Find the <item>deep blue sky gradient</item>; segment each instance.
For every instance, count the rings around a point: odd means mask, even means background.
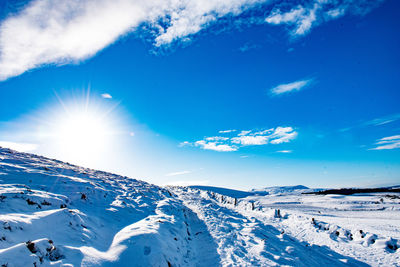
[[[386,150],[370,150],[377,139],[400,134],[400,120],[377,126],[367,125],[370,120],[394,116],[400,113],[400,38],[399,1],[388,1],[364,16],[348,16],[325,23],[313,29],[310,34],[294,39],[280,26],[255,25],[223,31],[217,34],[206,30],[185,45],[178,45],[171,50],[161,51],[134,35],[128,35],[91,58],[75,65],[49,66],[33,70],[0,83],[0,141],[31,142],[19,134],[18,140],[11,140],[13,129],[10,123],[58,102],[54,92],[63,97],[80,94],[90,86],[92,96],[108,104],[120,102],[118,108],[128,128],[137,133],[133,138],[120,138],[126,142],[116,149],[113,157],[121,157],[118,164],[96,165],[92,167],[119,172],[161,184],[176,180],[206,180],[212,185],[248,188],[282,184],[303,184],[313,186],[340,186],[361,185],[365,186],[400,183],[400,149]],[[272,128],[279,126],[290,126],[298,130],[298,138],[287,144],[243,147],[238,152],[221,152],[201,150],[197,147],[179,147],[179,143],[217,135],[219,130],[234,129],[243,130]],[[280,84],[296,81],[303,79],[313,79],[312,84],[303,90],[280,96],[271,96],[268,90]],[[172,177],[163,175],[170,172],[190,170],[191,174]],[[113,96],[113,100],[102,100],[99,95],[106,92]],[[279,154],[276,150],[293,150],[291,154]],[[244,46],[250,47],[249,51],[240,51]]]

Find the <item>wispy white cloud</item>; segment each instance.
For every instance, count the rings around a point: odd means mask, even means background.
[[[165,176],[174,176],[183,175],[191,173],[191,171],[181,171],[177,172],[174,172],[166,174]]]
[[[270,128],[272,129],[268,129],[259,131],[252,133],[252,135],[265,135],[269,133],[273,133],[274,132],[274,128]],[[248,131],[248,133],[251,133],[251,131]]]
[[[340,129],[338,130],[341,132],[345,132],[351,130],[355,128],[365,127],[374,126],[381,126],[389,124],[397,121],[400,120],[400,113],[396,113],[394,114],[393,114],[377,118],[370,120],[359,122],[352,126]]]
[[[111,95],[107,93],[103,93],[102,95],[101,93],[102,98],[108,99],[112,99],[112,96]]]
[[[240,47],[239,48],[238,50],[243,53],[248,51],[251,50],[257,49],[261,47],[260,45],[249,43],[251,42],[246,42],[245,44]]]
[[[225,144],[221,144],[217,142],[209,142],[204,140],[200,140],[195,142],[195,146],[201,147],[202,149],[207,150],[212,150],[220,152],[226,152],[237,151],[238,149],[238,147],[231,145]]]
[[[229,14],[233,16],[239,15],[244,11],[267,0],[196,0],[184,1],[168,0],[140,0],[136,1],[128,0],[60,0],[56,1],[48,0],[34,0],[22,11],[5,19],[0,26],[0,81],[22,73],[30,69],[49,64],[61,64],[78,62],[92,56],[114,42],[122,36],[137,29],[141,25],[146,25],[149,31],[155,34],[154,45],[159,46],[168,44],[178,39],[183,39],[200,31],[211,23]]]
[[[277,144],[286,143],[296,138],[298,133],[291,127],[278,127],[275,129],[269,129],[262,131],[258,131],[253,133],[250,131],[245,134],[240,135],[231,139],[232,143],[239,144],[244,146],[255,145],[264,145],[269,143],[272,144]]]
[[[272,144],[276,144],[287,143],[292,140],[296,138],[298,134],[296,131],[294,131],[292,127],[277,127],[274,132],[274,133],[269,136],[271,140],[270,143]]]
[[[228,137],[214,136],[212,137],[206,137],[205,140],[210,141],[225,141],[229,139]]]
[[[382,138],[380,139],[375,143],[376,147],[369,150],[387,150],[396,149],[400,148],[400,135],[394,135],[396,136],[391,136]]]
[[[219,131],[220,134],[229,133],[235,132],[237,130],[233,129],[229,129],[231,130],[223,130]]]
[[[33,68],[48,64],[61,64],[78,62],[92,56],[105,47],[114,42],[122,35],[133,29],[146,18],[144,7],[133,1],[118,0],[114,1],[100,0],[86,0],[82,1],[74,0],[60,0],[56,2],[49,0],[37,0],[32,2],[18,14],[10,17],[3,21],[0,26],[0,79],[5,79],[22,73]]]
[[[279,2],[266,0],[116,0],[112,1],[106,0],[32,0],[23,10],[11,12],[0,23],[0,81],[23,73],[28,70],[51,64],[58,65],[76,63],[91,57],[123,36],[140,29],[153,36],[154,47],[167,46],[176,41],[180,40],[184,41],[228,15],[232,18],[238,17],[250,24],[264,17],[241,16],[244,12],[261,6],[266,10],[272,10],[264,22],[277,25],[283,24],[291,26],[294,35],[302,35],[310,31],[312,27],[330,19],[338,18],[349,12],[362,15],[377,5],[378,1],[358,0],[354,1],[318,0],[305,0],[303,5],[290,6],[287,10],[282,10]],[[247,51],[251,46],[247,46],[242,49]]]
[[[359,15],[364,15],[384,1],[384,0],[371,1],[365,0],[342,1],[332,0],[314,0],[310,1],[303,1],[302,4],[294,6],[287,6],[283,9],[279,6],[273,9],[265,20],[267,23],[275,25],[288,25],[290,33],[293,37],[305,35],[314,27],[319,25],[324,22],[335,19],[337,19],[349,13]]]
[[[0,141],[0,147],[9,148],[17,151],[24,152],[28,152],[36,150],[38,147],[38,145],[37,144],[25,143],[21,143],[5,141]]]
[[[316,20],[316,10],[319,6],[316,4],[311,8],[305,8],[302,6],[298,6],[289,11],[285,12],[281,12],[280,10],[275,10],[266,18],[266,22],[272,24],[278,25],[281,24],[285,24],[294,25],[294,29],[292,30],[292,34],[297,35],[302,35],[306,33],[311,29],[312,25]]]
[[[255,136],[244,135],[240,136],[232,138],[232,143],[239,144],[244,145],[242,146],[255,145],[263,145],[268,143],[268,136],[264,136],[260,135],[256,136]]]
[[[289,83],[279,85],[270,89],[271,94],[274,95],[279,95],[285,93],[293,92],[294,91],[298,91],[308,86],[312,83],[313,79],[303,79],[305,80],[301,80]]]
[[[179,145],[177,146],[181,147],[188,146],[193,146],[193,144],[192,143],[188,141],[186,141],[179,143]]]
[[[396,121],[400,119],[400,113],[396,113],[391,115],[378,118],[362,123],[362,126],[379,126],[391,123]]]
[[[252,132],[250,131],[252,130],[243,130],[237,135],[240,136],[244,136]]]
[[[275,152],[279,153],[291,153],[294,151],[290,150],[282,150],[278,151]]]
[[[297,137],[298,133],[291,127],[277,127],[273,128],[259,131],[249,130],[244,130],[239,132],[236,136],[230,137],[223,137],[219,136],[205,137],[204,139],[193,142],[193,143],[186,141],[180,144],[180,146],[194,146],[199,147],[206,150],[212,150],[222,152],[226,152],[237,151],[240,147],[249,146],[256,146],[270,144],[275,144],[287,143],[293,140]]]

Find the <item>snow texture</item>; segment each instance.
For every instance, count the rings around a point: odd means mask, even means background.
[[[56,160],[0,148],[0,266],[227,266],[400,266],[400,193],[382,194],[376,193],[345,196],[341,195],[305,195],[300,193],[314,191],[303,186],[266,188],[249,192],[212,187],[161,187],[130,178],[76,166]]]

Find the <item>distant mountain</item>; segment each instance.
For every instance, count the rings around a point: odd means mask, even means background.
[[[300,193],[314,191],[319,189],[311,189],[305,186],[301,185],[296,185],[294,186],[280,186],[268,187],[260,189],[252,189],[250,192],[257,195],[268,195],[287,194]]]
[[[294,186],[280,186],[268,187],[260,189],[253,189],[249,191],[244,191],[226,188],[209,186],[190,186],[190,188],[194,188],[208,191],[217,193],[231,197],[236,198],[244,198],[257,195],[258,196],[272,195],[285,194],[298,194],[306,192],[313,192],[323,190],[321,189],[311,189],[305,186],[301,185],[296,185]]]

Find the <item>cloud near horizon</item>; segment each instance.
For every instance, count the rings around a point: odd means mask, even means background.
[[[282,4],[266,0],[129,0],[60,0],[56,1],[46,0],[34,0],[27,3],[21,11],[10,10],[7,16],[0,23],[0,81],[19,75],[31,69],[49,65],[75,64],[91,57],[124,36],[139,29],[147,32],[153,37],[152,42],[155,47],[167,46],[179,40],[184,41],[227,16],[246,20],[248,24],[264,21],[264,23],[278,25],[282,24],[294,27],[291,34],[298,35],[303,35],[309,32],[312,27],[330,19],[337,18],[347,13],[363,15],[376,6],[378,1],[371,3],[366,0],[344,1],[322,0],[309,0],[300,5],[293,7],[289,2],[285,5],[288,10],[282,9]],[[246,11],[258,8],[268,14],[266,18],[246,15]]]
[[[238,151],[241,147],[250,146],[254,146],[272,144],[278,144],[287,143],[293,140],[297,137],[298,133],[291,127],[275,127],[277,128],[266,129],[268,130],[256,131],[252,130],[242,131],[235,136],[231,137],[223,137],[219,136],[205,137],[204,139],[193,142],[184,141],[178,145],[181,147],[186,146],[190,146],[199,147],[205,150],[211,150],[221,152],[227,152]]]
[[[0,141],[0,147],[8,148],[21,152],[30,152],[35,150],[39,147],[38,146],[37,144],[25,143],[21,143],[5,141]]]

